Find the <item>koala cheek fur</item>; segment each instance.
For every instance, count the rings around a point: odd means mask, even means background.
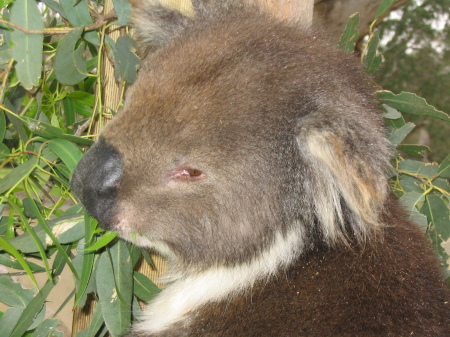
[[[169,262],[168,285],[146,308],[139,322],[130,330],[132,336],[450,336],[449,293],[438,270],[437,263],[423,236],[388,192],[386,172],[389,166],[390,150],[376,100],[367,85],[369,81],[353,56],[342,54],[300,23],[281,22],[240,1],[193,1],[197,13],[192,17],[184,16],[149,0],[136,9],[135,25],[144,57],[138,78],[128,92],[124,108],[102,131],[99,142],[86,154],[75,171],[72,186],[80,200],[104,228],[117,231],[125,240],[159,251]]]

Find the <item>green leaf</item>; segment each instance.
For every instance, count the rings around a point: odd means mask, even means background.
[[[0,247],[1,247],[7,252],[16,258],[28,275],[36,288],[38,287],[36,280],[32,271],[23,257],[13,245],[7,240],[0,236]]]
[[[395,147],[402,142],[411,131],[415,128],[415,124],[409,122],[400,128],[398,129],[391,128],[388,138],[393,145]]]
[[[5,116],[4,111],[0,111],[0,142],[2,142],[4,138],[6,131],[6,120]]]
[[[398,0],[384,0],[379,7],[374,19],[374,23],[381,15],[383,15],[390,6]]]
[[[19,117],[31,131],[40,136],[47,139],[52,139],[56,138],[65,139],[72,142],[77,144],[89,146],[93,144],[92,140],[76,136],[66,134],[59,128],[43,122],[30,118],[23,116]]]
[[[16,66],[17,74],[22,86],[27,89],[31,89],[35,86],[39,84],[39,80],[41,75],[42,63],[43,39],[43,34],[27,34],[17,29],[11,33],[11,41],[13,41],[13,45],[11,48],[12,57],[16,60],[17,64]],[[27,30],[44,30],[44,25],[42,17],[35,0],[16,0],[11,11],[11,22]]]
[[[96,276],[97,287],[99,298],[99,303],[102,307],[103,317],[110,333],[114,336],[119,336],[125,333],[128,329],[131,322],[131,310],[133,282],[133,271],[129,253],[126,245],[123,241],[119,240],[101,254],[97,267]]]
[[[48,142],[49,148],[64,162],[69,169],[72,175],[77,164],[82,157],[83,153],[79,148],[72,143],[66,140],[62,139],[53,139]]]
[[[432,151],[428,147],[423,145],[409,144],[401,144],[397,146],[398,150],[403,152],[409,155],[414,157],[423,158],[424,156],[422,152],[428,152]]]
[[[101,238],[92,245],[86,248],[85,250],[88,252],[97,250],[102,248],[106,246],[117,237],[118,233],[116,232],[107,232],[101,236]]]
[[[84,235],[84,224],[83,217],[79,215],[66,215],[56,219],[47,221],[48,226],[61,244],[68,244],[80,240]],[[35,253],[39,251],[34,238],[31,236],[30,232],[26,232],[8,241],[17,249],[25,253]],[[47,236],[45,231],[40,224],[39,224],[32,228],[36,236],[45,247],[48,245],[52,245],[52,240]]]
[[[32,337],[63,337],[64,334],[60,331],[56,330],[56,328],[60,323],[58,319],[46,319],[38,326],[31,336]]]
[[[87,0],[60,0],[60,4],[63,9],[65,17],[74,27],[79,27],[88,26],[92,24],[92,19],[90,14]],[[95,31],[83,33],[85,40],[97,46],[99,45],[99,40],[98,35]]]
[[[114,8],[115,11],[118,18],[118,20],[113,24],[120,26],[125,26],[129,21],[132,12],[132,8],[131,5],[128,0],[113,0]]]
[[[12,307],[18,307],[25,308],[33,298],[34,296],[35,289],[26,289],[22,288],[21,284],[13,282],[10,277],[4,276],[0,276],[0,301],[5,304]]]
[[[76,48],[76,45],[80,38],[84,28],[80,28],[70,32],[60,40],[55,56],[54,69],[57,80],[63,84],[68,85],[74,85],[83,80],[87,77],[86,61],[83,55],[86,46],[84,42],[81,42]]]
[[[30,173],[36,168],[38,161],[37,157],[32,157],[24,163],[13,169],[10,173],[0,180],[0,194],[4,193],[10,189],[16,186],[29,176]]]
[[[23,270],[23,267],[14,259],[12,259],[10,255],[5,253],[0,253],[0,265],[6,266],[7,267],[16,269]],[[38,273],[45,272],[45,268],[43,268],[40,266],[30,261],[27,261],[30,268],[34,273]]]
[[[410,215],[410,219],[421,228],[422,228],[423,232],[426,232],[428,229],[428,224],[427,217],[419,212],[417,209],[413,209],[413,210]]]
[[[116,78],[120,76],[124,80],[130,83],[134,82],[137,74],[137,68],[140,63],[140,60],[133,51],[136,47],[134,41],[129,34],[118,37],[118,38],[115,44],[114,51],[115,64],[116,64],[115,72]]]
[[[377,31],[368,39],[367,51],[363,59],[366,70],[369,74],[374,74],[378,69],[382,61],[382,56],[379,54],[377,54],[377,50],[379,42],[379,31]]]
[[[148,277],[143,274],[136,271],[135,271],[133,275],[134,279],[134,291],[137,297],[138,296],[141,300],[149,302],[154,296],[160,292],[160,290]]]
[[[416,192],[421,193],[423,190],[421,186],[422,182],[418,179],[413,177],[406,174],[399,174],[399,182],[405,193],[410,192]]]
[[[416,210],[416,206],[424,200],[424,194],[422,193],[412,192],[408,192],[403,195],[400,199],[400,200],[405,207],[411,212],[415,211]]]
[[[18,322],[15,326],[10,336],[8,337],[22,337],[23,335],[31,325],[33,321],[37,314],[41,311],[50,291],[51,291],[56,283],[56,280],[48,280],[47,282],[37,295],[31,300],[28,306],[24,309],[22,314]]]
[[[339,44],[339,48],[344,51],[348,53],[353,53],[355,48],[356,43],[359,37],[359,31],[356,27],[359,22],[360,13],[356,13],[351,15],[348,20],[346,26],[343,33],[340,38]]]
[[[448,155],[442,162],[440,165],[438,173],[439,176],[443,178],[450,178],[450,155]]]
[[[7,336],[9,337],[14,327],[18,322],[22,314],[24,309],[19,307],[11,307],[5,312],[0,320],[0,336]]]
[[[386,113],[383,114],[383,118],[389,119],[393,119],[393,120],[397,119],[402,118],[402,117],[401,113],[397,110],[393,108],[388,105],[382,104],[384,105],[382,105],[386,112]]]
[[[383,91],[378,91],[377,94],[380,100],[384,103],[402,112],[420,116],[428,116],[446,121],[450,121],[450,117],[445,113],[436,109],[432,106],[427,103],[425,99],[419,97],[415,94],[407,92],[403,92],[396,95],[389,91]]]
[[[441,236],[444,241],[448,240],[450,237],[450,226],[449,211],[448,207],[440,197],[436,195],[431,194],[427,196],[425,202],[421,210],[427,217],[429,222],[436,228],[437,233]]]

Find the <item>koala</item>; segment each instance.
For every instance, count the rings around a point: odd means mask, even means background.
[[[387,180],[391,150],[370,82],[354,56],[341,53],[317,32],[298,22],[281,21],[253,6],[240,1],[194,1],[195,15],[189,17],[149,0],[137,7],[134,22],[143,58],[137,79],[127,92],[124,107],[102,131],[98,141],[84,156],[75,170],[72,183],[74,193],[104,229],[118,232],[121,238],[157,252],[167,260],[169,268],[164,289],[144,310],[139,322],[131,328],[130,336],[247,336],[347,336],[450,336],[450,296],[434,255],[425,237],[390,193]]]

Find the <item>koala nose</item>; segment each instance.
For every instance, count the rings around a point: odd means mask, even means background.
[[[78,164],[74,172],[71,182],[71,187],[74,193],[90,214],[96,218],[103,229],[109,229],[113,225],[118,192],[119,191],[123,170],[123,163],[120,155],[112,146],[108,144],[101,138],[85,155]]]

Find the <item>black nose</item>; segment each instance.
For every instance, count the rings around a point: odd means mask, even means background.
[[[114,220],[118,193],[122,177],[123,169],[123,163],[120,155],[112,146],[108,144],[101,138],[85,155],[80,161],[77,166],[71,181],[72,190],[91,215],[95,217],[103,228],[108,229],[114,224]]]

